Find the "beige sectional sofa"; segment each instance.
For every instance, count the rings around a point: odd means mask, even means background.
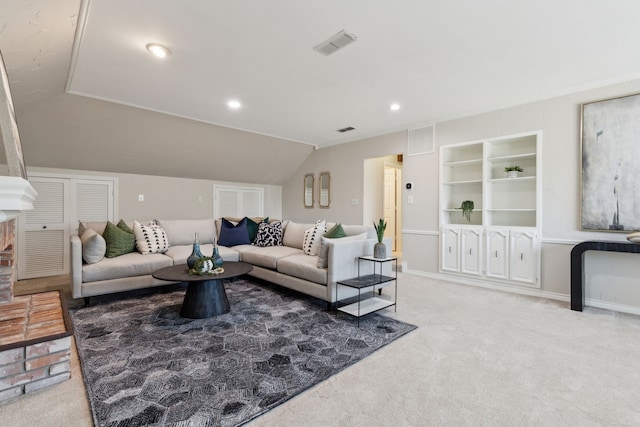
[[[219,246],[219,252],[225,261],[243,261],[254,265],[250,275],[312,296],[331,303],[336,302],[336,282],[358,276],[358,257],[372,254],[376,238],[374,227],[351,225],[342,226],[347,237],[332,239],[322,239],[321,257],[325,257],[318,266],[319,255],[307,255],[303,249],[304,233],[315,225],[282,220],[282,246],[259,247],[254,245]],[[153,272],[164,267],[186,263],[187,257],[191,254],[194,235],[198,234],[202,254],[209,256],[213,251],[213,238],[219,234],[220,220],[204,219],[200,220],[157,220],[156,223],[165,231],[169,246],[164,253],[143,254],[139,252],[132,252],[112,258],[92,259],[90,264],[83,260],[83,252],[88,260],[89,242],[84,238],[86,229],[91,228],[102,236],[107,222],[93,223],[81,223],[80,234],[71,236],[71,263],[73,298],[84,298],[87,303],[89,297],[130,290],[165,285],[169,283],[152,277]],[[354,289],[339,287],[338,300],[354,295]],[[360,274],[372,273],[372,263],[365,262],[360,264]],[[390,263],[384,263],[385,268],[390,269]],[[334,224],[327,223],[328,229]],[[388,252],[391,246],[387,241]]]

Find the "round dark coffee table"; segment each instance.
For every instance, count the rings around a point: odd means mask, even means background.
[[[188,275],[188,268],[186,264],[163,268],[153,273],[153,277],[157,279],[175,282],[184,282],[188,284],[186,292],[180,313],[181,317],[197,319],[212,317],[229,312],[230,307],[223,283],[223,279],[233,278],[247,273],[254,269],[252,265],[242,262],[228,262],[223,263],[224,273],[216,275]]]

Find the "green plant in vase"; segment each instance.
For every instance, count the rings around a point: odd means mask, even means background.
[[[386,258],[386,246],[383,242],[384,233],[387,225],[383,218],[380,218],[378,224],[373,223],[377,236],[378,242],[374,246],[374,258]]]
[[[470,200],[466,200],[462,202],[460,209],[462,209],[462,216],[466,218],[467,222],[471,222],[471,215],[473,211],[474,207],[474,202]]]
[[[524,169],[517,165],[514,165],[510,166],[505,166],[504,170],[509,178],[513,178],[518,177],[519,172],[524,172]]]

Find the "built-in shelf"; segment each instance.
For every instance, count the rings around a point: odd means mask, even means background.
[[[520,134],[458,144],[441,146],[440,150],[440,271],[449,274],[479,277],[508,284],[539,287],[540,256],[541,180],[540,174],[541,132],[529,132]],[[462,215],[461,204],[466,200],[473,201],[476,207],[468,218]],[[517,166],[523,169],[517,178],[509,178],[505,172],[507,166]]]
[[[503,162],[531,160],[536,160],[536,154],[534,151],[533,153],[529,153],[509,155],[505,156],[493,157],[488,158],[487,161],[493,163],[499,162]]]
[[[479,159],[475,159],[460,161],[455,161],[447,162],[443,163],[443,165],[449,167],[466,166],[481,165],[483,161],[480,157]]]
[[[488,182],[495,183],[512,183],[526,181],[533,181],[537,180],[535,175],[533,176],[525,176],[513,178],[494,178],[488,179]]]
[[[482,180],[468,180],[466,181],[456,181],[444,182],[443,185],[458,185],[477,184],[481,184],[482,182]]]
[[[535,209],[487,209],[488,212],[534,212],[537,210]]]

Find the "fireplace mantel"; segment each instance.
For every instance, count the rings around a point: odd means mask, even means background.
[[[19,216],[22,211],[33,209],[33,204],[37,195],[36,191],[28,181],[20,177],[6,176],[0,176],[0,222],[8,221]]]

